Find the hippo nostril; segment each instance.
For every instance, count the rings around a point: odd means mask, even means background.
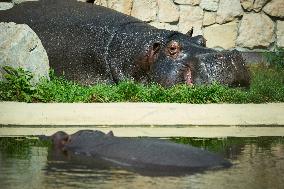
[[[178,53],[178,49],[175,47],[171,47],[169,50],[170,55],[174,55]]]

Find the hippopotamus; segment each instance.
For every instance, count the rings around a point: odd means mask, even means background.
[[[107,83],[114,84],[126,80],[130,80],[147,84],[150,83],[157,83],[165,87],[170,87],[179,83],[188,85],[218,83],[231,86],[249,86],[250,80],[249,72],[239,51],[218,51],[206,47],[206,40],[201,36],[192,36],[192,30],[185,34],[175,31],[171,31],[162,29],[158,29],[138,19],[101,6],[75,1],[77,0],[40,0],[36,2],[25,2],[15,6],[8,10],[0,11],[0,22],[14,22],[18,24],[26,24],[34,30],[41,40],[48,54],[50,65],[56,75],[64,75],[66,79],[72,80],[85,85],[92,85],[98,83]]]
[[[87,157],[93,159],[94,163],[98,162],[102,162],[123,168],[140,172],[152,172],[168,174],[175,172],[181,174],[192,173],[210,169],[217,169],[230,167],[232,164],[221,156],[208,151],[187,145],[179,144],[167,140],[148,138],[129,138],[115,137],[112,131],[106,134],[97,130],[82,130],[70,135],[62,131],[57,132],[49,137],[52,141],[53,145],[55,149],[64,152],[65,155],[69,157],[75,156],[80,157]]]

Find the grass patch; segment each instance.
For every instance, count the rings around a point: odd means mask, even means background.
[[[62,77],[58,77],[52,76],[50,81],[44,80],[36,86],[32,86],[29,82],[30,78],[30,73],[19,70],[13,72],[20,72],[20,74],[8,75],[7,82],[0,82],[0,101],[42,102],[99,102],[103,103],[112,102],[156,102],[160,103],[164,102],[175,103],[192,103],[196,104],[207,103],[255,103],[278,102],[284,102],[284,69],[278,69],[264,65],[255,65],[250,67],[252,74],[251,89],[235,88],[230,88],[226,86],[217,84],[196,86],[178,85],[168,88],[164,88],[157,84],[145,85],[131,81],[125,81],[115,85],[100,84],[93,86],[83,86],[66,80]]]
[[[250,89],[236,88],[230,88],[226,86],[218,84],[196,86],[178,85],[168,88],[164,88],[157,84],[153,84],[145,85],[131,81],[125,81],[115,85],[99,84],[92,86],[83,86],[67,80],[62,77],[57,77],[50,73],[51,81],[44,80],[36,86],[29,84],[32,77],[30,73],[21,69],[16,70],[6,67],[5,69],[7,73],[5,76],[7,82],[0,82],[0,101],[7,101],[36,102],[99,102],[103,103],[112,102],[154,102],[161,103],[165,102],[172,103],[192,103],[196,104],[207,103],[257,103],[280,102],[284,102],[284,74],[283,49],[276,52],[271,52],[266,55],[271,62],[269,65],[259,64],[250,66],[252,77]]]

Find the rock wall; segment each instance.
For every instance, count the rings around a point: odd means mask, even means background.
[[[284,0],[77,0],[79,1],[93,3],[114,9],[121,12],[138,18],[158,28],[178,31],[185,33],[193,27],[194,31],[193,35],[203,35],[207,40],[207,46],[213,48],[229,49],[234,48],[245,51],[254,50],[271,50],[276,47],[284,47]],[[0,3],[0,10],[10,9],[14,5],[26,1],[36,1],[34,0],[6,0],[12,3]]]
[[[245,51],[261,49],[270,50],[276,47],[284,47],[284,0],[97,0],[93,3],[111,8],[124,13],[138,18],[158,28],[179,31],[185,34],[192,26],[194,29],[194,35],[203,35],[207,40],[207,47],[227,49],[234,48]]]

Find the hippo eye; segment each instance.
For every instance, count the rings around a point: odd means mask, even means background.
[[[173,41],[169,42],[168,46],[167,44],[166,53],[167,55],[173,58],[177,58],[177,57],[181,50],[180,44],[176,41]]]

